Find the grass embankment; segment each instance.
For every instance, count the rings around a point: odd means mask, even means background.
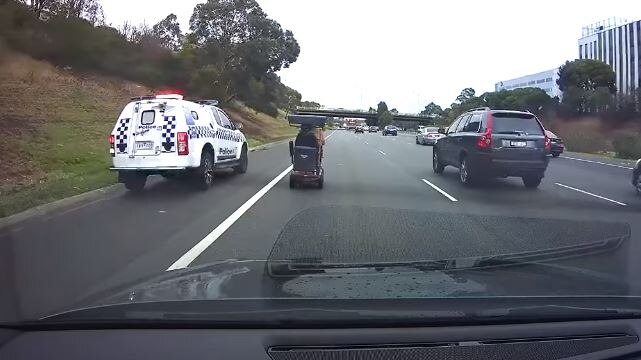
[[[600,120],[595,118],[585,118],[577,120],[576,119],[555,122],[551,127],[552,131],[564,140],[567,150],[577,152],[596,154],[627,159],[629,159],[641,157],[641,130],[639,122],[632,121],[615,127]]]
[[[108,152],[107,138],[118,115],[131,96],[149,94],[151,89],[123,80],[98,76],[81,76],[20,54],[12,53],[2,48],[0,60],[0,111],[0,153],[2,157],[0,164],[0,218],[35,206],[88,191],[115,183],[116,175],[108,170],[110,159]],[[251,146],[292,136],[292,130],[282,116],[275,118],[254,111],[240,104],[236,104],[228,110],[233,119],[243,123]]]

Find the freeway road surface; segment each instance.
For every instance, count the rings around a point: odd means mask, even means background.
[[[90,295],[158,273],[228,259],[319,259],[329,262],[387,262],[468,257],[516,253],[568,246],[622,236],[630,237],[616,257],[594,257],[579,264],[629,280],[640,272],[636,261],[641,253],[640,198],[635,196],[627,167],[577,157],[552,159],[542,184],[538,190],[525,189],[519,178],[497,179],[473,188],[465,187],[458,182],[456,169],[448,168],[443,175],[433,174],[431,167],[432,147],[416,145],[413,136],[382,137],[380,133],[357,134],[337,130],[328,136],[324,162],[326,176],[324,189],[289,189],[286,175],[290,165],[286,143],[251,153],[249,169],[245,175],[220,174],[214,187],[205,193],[192,190],[183,183],[160,178],[149,181],[144,195],[134,196],[119,188],[99,199],[33,218],[0,231],[0,318],[33,318],[61,310]]]

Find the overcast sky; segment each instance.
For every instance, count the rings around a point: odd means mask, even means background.
[[[472,87],[479,93],[493,90],[495,82],[554,68],[578,56],[577,43],[582,26],[613,16],[622,16],[632,21],[641,18],[640,0],[584,0],[579,2],[558,0],[506,1],[494,0],[477,1],[353,0],[257,0],[266,13],[287,29],[292,30],[302,49],[297,62],[280,72],[283,82],[301,92],[305,100],[315,100],[328,107],[361,108],[375,107],[380,99],[402,112],[417,112],[432,100],[444,107],[449,106],[462,88]],[[152,25],[171,13],[176,13],[184,30],[188,30],[189,18],[195,5],[205,0],[102,0],[107,22],[115,26],[127,21]]]

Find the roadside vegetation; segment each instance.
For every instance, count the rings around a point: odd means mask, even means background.
[[[294,136],[285,118],[285,111],[300,104],[301,94],[282,84],[276,72],[296,61],[300,49],[293,35],[268,17],[254,0],[208,0],[196,7],[190,22],[190,33],[183,35],[173,13],[154,26],[124,24],[118,28],[105,25],[99,0],[76,1],[68,0],[0,0],[0,108],[0,134],[4,140],[0,145],[4,160],[0,164],[0,218],[38,205],[115,183],[116,176],[108,170],[110,163],[107,145],[107,137],[118,115],[130,97],[154,93],[158,89],[181,89],[191,98],[218,99],[234,121],[243,123],[250,147]]]

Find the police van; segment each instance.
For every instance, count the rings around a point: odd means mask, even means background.
[[[178,176],[190,178],[200,189],[206,189],[213,185],[215,169],[231,168],[238,174],[246,173],[248,165],[248,149],[245,136],[241,133],[242,124],[234,124],[223,110],[217,107],[217,102],[213,100],[204,100],[195,102],[185,101],[181,95],[169,95],[136,97],[126,105],[117,121],[109,138],[113,166],[111,169],[118,172],[118,179],[130,191],[142,191],[149,175],[159,174],[168,178]]]

